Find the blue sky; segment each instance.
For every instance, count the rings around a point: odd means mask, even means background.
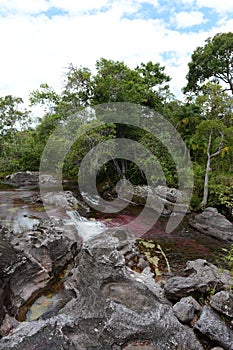
[[[69,63],[79,66],[87,67],[94,70],[96,60],[102,57],[115,60],[121,60],[133,68],[142,62],[152,61],[161,63],[166,69],[166,73],[172,76],[171,89],[177,98],[182,98],[181,89],[186,84],[187,65],[193,52],[197,46],[202,46],[206,38],[211,37],[219,32],[228,32],[233,30],[233,0],[146,0],[84,0],[0,0],[0,9],[1,60],[0,69],[0,96],[10,94],[23,97],[26,101],[30,91],[39,87],[41,83],[47,83],[59,92],[62,88],[63,74]]]

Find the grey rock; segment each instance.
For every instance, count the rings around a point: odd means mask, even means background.
[[[15,331],[9,336],[2,338],[0,342],[0,350],[8,350],[12,349],[17,350],[30,350],[34,349],[41,350],[81,350],[81,348],[73,345],[71,340],[68,339],[62,332],[62,327],[67,326],[71,326],[73,321],[69,316],[60,315],[55,317],[48,320],[42,320],[38,321],[26,322],[21,323]]]
[[[182,297],[187,296],[193,292],[206,293],[208,289],[212,289],[218,291],[228,286],[228,287],[233,285],[233,282],[230,273],[224,270],[218,269],[217,267],[203,259],[198,259],[194,261],[188,261],[185,268],[184,272],[190,275],[186,277],[180,276],[171,277],[166,283],[164,287],[165,291],[165,295],[170,299],[177,300]]]
[[[62,227],[58,228],[52,226],[49,221],[44,223],[44,226],[40,226],[37,230],[25,232],[19,235],[14,235],[9,231],[5,233],[4,238],[0,237],[0,277],[4,286],[3,290],[2,307],[12,316],[22,318],[20,308],[39,292],[48,286],[52,281],[65,267],[69,262],[73,260],[77,250],[78,243],[75,238],[71,239],[63,229]],[[2,324],[4,313],[3,313],[1,319]]]
[[[199,320],[195,323],[194,329],[197,330],[206,336],[210,339],[217,342],[222,347],[227,350],[232,350],[233,340],[233,332],[231,328],[221,319],[219,315],[214,312],[210,307],[206,306],[204,306]]]
[[[183,323],[187,323],[194,319],[195,312],[202,310],[200,305],[193,297],[189,296],[190,297],[185,297],[183,298],[173,306],[173,309],[174,313],[179,320]]]
[[[41,349],[43,343],[43,350],[55,349],[63,349],[94,350],[100,350],[119,349],[127,345],[133,346],[133,342],[146,342],[155,349],[166,350],[176,350],[180,348],[184,350],[204,350],[191,329],[185,328],[174,315],[172,307],[168,302],[164,302],[159,295],[150,271],[147,267],[141,275],[126,267],[124,255],[133,250],[136,240],[128,233],[120,229],[106,230],[97,237],[85,242],[78,256],[78,266],[73,268],[71,277],[64,284],[65,288],[76,296],[59,311],[59,315],[49,319],[23,323],[9,337],[5,337],[0,340],[0,349],[6,349],[29,350],[28,343],[33,348]]]
[[[210,207],[205,209],[202,213],[197,215],[193,218],[189,220],[189,224],[196,229],[203,233],[221,240],[229,242],[233,242],[233,224],[222,215],[223,214],[218,213],[217,209],[215,208]]]
[[[53,191],[43,193],[42,195],[37,195],[33,197],[33,202],[35,203],[39,203],[37,202],[43,203],[44,206],[51,206],[55,208],[63,208],[67,210],[77,210],[79,214],[86,216],[88,216],[90,212],[90,209],[88,205],[83,201],[78,199],[73,195],[72,191],[57,191],[51,192]]]
[[[183,201],[183,204],[186,200],[186,198],[184,192],[174,188],[170,188],[166,186],[162,186],[160,185],[156,187],[155,191],[157,195],[169,201],[170,202],[175,203],[177,202],[181,204]]]
[[[79,264],[73,273],[73,283],[69,282],[69,288],[72,288],[72,283],[77,294],[77,303],[72,302],[67,305],[59,312],[76,314],[75,328],[67,333],[68,337],[75,332],[76,342],[83,347],[101,346],[105,349],[110,349],[113,344],[121,346],[132,339],[137,340],[147,340],[162,350],[177,349],[182,343],[183,349],[203,349],[193,334],[188,332],[179,322],[173,313],[171,305],[167,302],[162,302],[162,295],[157,297],[158,292],[148,270],[141,275],[125,267],[124,254],[133,250],[134,238],[126,232],[119,230],[108,230],[91,240],[85,243],[79,257]],[[146,284],[146,276],[149,276],[150,283]]]
[[[8,184],[15,185],[13,186],[20,187],[29,186],[38,184],[38,172],[24,171],[26,172],[17,172],[7,176],[6,177],[4,182]]]
[[[126,193],[122,192],[122,198],[127,198],[129,194],[128,191],[131,191],[130,193],[131,197],[133,197],[132,201],[137,204],[141,205],[145,205],[145,206],[154,210],[164,215],[170,215],[173,211],[179,213],[186,213],[189,209],[185,193],[174,188],[169,188],[165,186],[158,186],[154,189],[149,186],[133,186],[129,189],[128,187]]]
[[[221,291],[216,294],[212,296],[211,295],[210,302],[211,307],[225,315],[229,317],[233,318],[233,294],[228,292],[229,291]]]
[[[139,260],[137,264],[137,267],[142,270],[146,269],[145,268],[150,266],[149,262],[142,258],[139,258]]]
[[[59,192],[49,192],[45,193],[40,197],[37,200],[37,201],[42,200],[45,205],[52,205],[57,207],[61,207],[67,209],[77,209],[78,205],[78,201],[73,195],[71,191],[61,191]]]
[[[159,349],[152,344],[147,342],[140,342],[134,341],[134,342],[129,344],[125,347],[122,349],[127,350],[157,350]]]

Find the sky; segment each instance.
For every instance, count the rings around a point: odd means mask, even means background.
[[[62,89],[65,71],[70,63],[78,67],[88,67],[94,72],[96,61],[102,57],[108,59],[124,61],[130,68],[134,68],[141,63],[158,62],[165,67],[165,72],[173,78],[170,83],[171,91],[178,99],[183,99],[181,90],[186,84],[185,77],[188,71],[188,63],[191,59],[192,52],[199,46],[203,46],[206,39],[213,36],[217,33],[233,31],[233,0],[85,0],[0,0],[0,43],[1,47],[0,56],[0,96],[10,95],[22,97],[26,102],[30,92],[39,88],[41,83],[46,83],[60,93]]]

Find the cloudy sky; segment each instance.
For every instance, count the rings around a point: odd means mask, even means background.
[[[187,72],[187,64],[194,49],[198,46],[202,46],[205,39],[219,32],[228,32],[233,30],[233,0],[0,0],[0,34],[1,38],[0,91],[0,97],[8,94],[23,97],[26,101],[30,91],[39,87],[40,83],[47,83],[59,93],[62,86],[62,75],[70,62],[79,67],[87,67],[94,70],[96,60],[102,57],[115,60],[122,60],[133,69],[142,62],[154,61],[160,63],[166,67],[166,73],[172,76],[171,89],[177,98],[181,98],[181,89],[185,84],[185,76]]]

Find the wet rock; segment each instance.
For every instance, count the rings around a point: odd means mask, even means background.
[[[232,350],[233,338],[233,333],[232,329],[228,327],[226,323],[222,320],[220,316],[216,313],[209,307],[208,306],[204,306],[199,320],[195,323],[194,329],[197,330],[210,339],[210,340],[215,341],[226,350]]]
[[[0,290],[0,324],[2,324],[5,314],[4,306],[3,301],[4,295],[4,291],[1,287]]]
[[[50,222],[47,222],[45,227],[40,227],[35,231],[28,231],[18,235],[14,235],[9,231],[5,235],[4,239],[0,238],[0,275],[3,286],[3,306],[5,311],[12,316],[22,317],[20,308],[38,293],[49,285],[59,274],[69,262],[73,260],[77,247],[77,242],[75,237],[71,238],[61,227],[57,228],[50,226]],[[0,320],[3,322],[4,312]]]
[[[78,257],[79,263],[77,267],[73,269],[73,275],[65,286],[76,294],[77,298],[72,300],[61,310],[59,315],[45,321],[41,320],[29,323],[23,323],[8,337],[4,337],[0,342],[0,349],[9,349],[14,348],[20,350],[34,348],[46,350],[53,349],[110,349],[113,344],[119,348],[125,344],[133,346],[133,341],[141,345],[153,347],[152,349],[171,350],[181,347],[185,350],[203,350],[192,331],[183,327],[174,315],[172,308],[168,303],[163,303],[156,294],[156,282],[150,277],[148,283],[149,272],[143,276],[144,271],[141,275],[126,269],[124,255],[133,250],[134,240],[127,232],[120,230],[109,230],[83,244],[83,248]]]
[[[233,294],[228,292],[229,291],[220,291],[220,292],[212,296],[211,295],[210,302],[211,307],[218,311],[227,316],[233,318]]]
[[[14,270],[16,266],[20,264],[21,259],[16,253],[12,247],[8,238],[6,237],[10,232],[6,229],[1,227],[0,240],[0,325],[1,325],[5,316],[6,312],[6,307],[9,307],[11,304],[11,299],[9,291],[8,275],[10,274],[10,271]],[[5,233],[2,236],[2,230]]]
[[[201,306],[200,305],[193,297],[189,296],[190,297],[185,297],[183,298],[173,306],[173,309],[174,313],[179,320],[183,323],[187,323],[193,320],[195,313],[196,312],[201,310]]]
[[[217,267],[203,259],[198,259],[196,260],[187,262],[186,267],[184,271],[189,276],[178,276],[172,277],[166,282],[165,287],[165,295],[170,299],[176,300],[182,297],[187,296],[192,292],[205,293],[209,290],[219,291],[225,287],[233,285],[232,277],[228,272],[217,268]]]
[[[34,186],[38,184],[38,172],[24,171],[26,172],[17,172],[7,176],[6,177],[4,182],[8,184],[9,184],[13,185],[17,187]]]
[[[173,211],[181,213],[186,213],[189,209],[186,199],[185,193],[174,188],[169,188],[165,186],[158,186],[154,189],[149,186],[133,186],[130,189],[130,193],[133,199],[132,200],[135,204],[143,205],[156,211],[164,215],[170,215]],[[127,193],[122,192],[121,196],[127,198],[129,189],[127,187]]]
[[[12,247],[21,255],[21,263],[16,268],[14,272],[10,277],[10,287],[12,294],[13,292],[15,306],[19,307],[28,300],[37,291],[46,287],[52,279],[62,271],[68,262],[72,260],[73,256],[73,252],[72,247],[75,241],[72,241],[66,237],[66,235],[53,228],[49,228],[42,230],[32,231],[26,232],[18,237],[14,238],[11,242]]]
[[[202,213],[197,215],[193,218],[189,220],[189,224],[196,229],[203,233],[221,240],[229,242],[233,242],[233,224],[225,218],[222,214],[218,213],[217,209],[215,208],[210,207],[205,209]]]
[[[0,336],[5,336],[9,335],[10,332],[14,329],[20,324],[15,318],[10,316],[7,314],[6,314],[1,326],[0,332]]]
[[[42,195],[43,196],[38,196],[34,198],[34,202],[43,202],[44,205],[51,205],[51,206],[63,208],[67,210],[78,210],[83,215],[87,215],[90,211],[89,207],[83,202],[74,197],[73,193],[70,191],[62,191],[58,192],[48,192]]]
[[[186,198],[184,192],[181,191],[174,188],[170,188],[166,186],[160,186],[157,186],[155,190],[156,194],[162,198],[163,198],[172,203],[177,203],[175,202],[181,203],[186,201]]]
[[[39,172],[33,171],[23,171],[21,172],[17,172],[9,175],[5,177],[5,179],[4,183],[12,185],[16,187],[36,187],[43,184],[43,188],[45,188],[53,186],[58,184],[58,180],[55,176],[47,174],[39,174]]]

